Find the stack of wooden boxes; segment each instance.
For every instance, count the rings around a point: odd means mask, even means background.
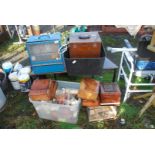
[[[100,82],[93,79],[87,78],[86,78],[81,81],[80,88],[78,95],[82,100],[82,105],[86,107],[87,107],[88,116],[89,122],[96,121],[98,121],[110,119],[116,119],[117,115],[117,106],[121,105],[120,104],[121,94],[118,85],[115,83],[100,83]]]

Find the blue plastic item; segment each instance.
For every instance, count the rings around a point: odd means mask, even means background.
[[[141,70],[155,70],[155,53],[148,50],[147,47],[150,43],[150,41],[140,41],[138,45],[138,50],[134,53],[136,54],[135,57],[135,61],[136,69]]]
[[[141,61],[137,61],[136,64],[136,68],[139,70],[155,70],[155,61],[150,62],[152,61],[145,61],[139,60]]]
[[[53,34],[49,34],[36,36],[32,36],[28,39],[26,43],[26,47],[29,57],[32,70],[33,73],[36,74],[56,73],[62,72],[66,72],[64,62],[64,57],[61,48],[61,34],[59,33],[55,33]]]

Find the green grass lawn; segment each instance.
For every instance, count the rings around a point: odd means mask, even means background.
[[[13,38],[15,39],[10,39],[7,41],[1,44],[0,45],[0,57],[6,54],[16,52],[18,50],[22,51],[23,50],[25,49],[25,45],[23,44],[15,44],[15,42],[18,42],[18,37]]]
[[[22,93],[18,91],[14,91],[10,86],[8,90],[7,101],[7,103],[5,109],[0,114],[0,128],[4,128],[31,129],[35,129],[39,128],[44,129],[77,129],[81,128],[92,129],[113,128],[111,129],[120,128],[124,128],[122,129],[131,128],[150,128],[149,124],[150,125],[154,125],[155,127],[155,108],[149,108],[144,114],[141,119],[138,118],[138,114],[141,108],[144,104],[143,102],[141,105],[140,101],[136,101],[131,98],[126,103],[122,103],[120,107],[118,109],[118,119],[114,120],[95,122],[90,123],[88,122],[86,109],[83,107],[81,107],[79,117],[78,123],[76,125],[67,123],[64,123],[46,120],[40,119],[37,114],[33,106],[29,101],[27,93]],[[136,45],[136,39],[125,35],[121,35],[117,36],[110,35],[108,36],[103,36],[103,40],[104,46],[122,47],[123,45],[123,39],[125,38],[129,38],[133,45]],[[100,81],[105,82],[110,82],[112,78],[112,72],[106,72],[101,76],[95,76],[94,78]],[[65,74],[66,75],[58,75],[57,78],[58,80],[71,81],[79,82],[81,79],[81,77],[70,77]],[[113,55],[109,53],[106,53],[108,57],[113,58],[115,63],[119,64],[120,55],[119,54],[115,54]],[[0,48],[0,51],[5,51],[5,49],[10,49],[10,46],[12,46],[12,43],[9,43],[5,46]],[[119,125],[119,121],[122,117],[126,120],[126,124],[123,126]],[[125,88],[123,80],[122,79],[119,83],[122,93],[124,89]]]

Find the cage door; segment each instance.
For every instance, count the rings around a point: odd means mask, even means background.
[[[36,62],[37,61],[43,61],[56,60],[60,59],[59,48],[59,44],[54,43],[51,43],[47,44],[33,44],[29,46],[29,51],[31,58],[31,60]]]

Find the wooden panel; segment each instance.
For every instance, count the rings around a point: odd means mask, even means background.
[[[117,107],[113,106],[99,106],[97,107],[88,107],[88,114],[89,122],[95,121],[99,121],[111,119],[116,119],[117,113]]]
[[[35,80],[32,85],[31,89],[29,93],[29,97],[34,101],[38,101],[42,100],[47,101],[52,99],[55,95],[56,90],[57,86],[57,85],[56,81],[55,81],[48,79],[43,79],[39,80]]]
[[[69,47],[69,51],[71,59],[72,58],[96,58],[100,57],[101,49],[101,43],[78,43],[76,44],[75,42],[74,44],[70,44]]]
[[[100,105],[100,101],[98,96],[98,99],[94,101],[92,100],[83,100],[82,102],[82,106],[91,107],[99,106]]]
[[[118,85],[115,83],[101,83],[100,88],[100,96],[102,105],[104,103],[120,103],[121,95]]]
[[[78,93],[78,96],[83,99],[90,100],[94,100],[94,102],[97,98],[99,93],[99,82],[93,79],[87,78],[86,78],[82,80],[80,84],[80,89]]]

